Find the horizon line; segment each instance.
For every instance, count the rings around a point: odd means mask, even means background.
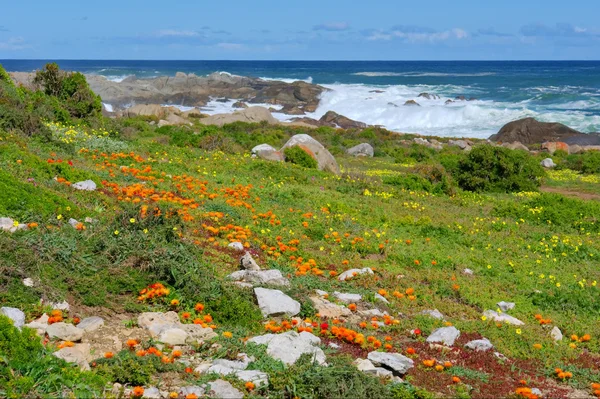
[[[485,60],[463,59],[446,59],[442,60],[430,59],[391,60],[381,59],[361,59],[357,60],[347,59],[342,60],[314,59],[131,59],[93,58],[0,58],[0,61],[133,61],[156,62],[244,62],[600,62],[600,59],[589,60],[583,59],[493,59]]]

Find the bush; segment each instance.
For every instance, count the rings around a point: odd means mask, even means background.
[[[181,368],[181,363],[168,364],[162,363],[160,357],[151,355],[142,357],[138,357],[132,351],[121,351],[114,357],[109,359],[103,358],[96,360],[97,365],[95,370],[97,374],[104,377],[111,382],[117,382],[123,384],[130,384],[136,386],[141,386],[146,385],[150,382],[151,378],[159,372],[173,371]]]
[[[495,147],[488,145],[480,145],[473,148],[466,158],[462,159],[459,163],[455,177],[460,187],[465,190],[480,192],[504,192],[537,191],[541,183],[541,179],[544,175],[544,170],[534,157],[523,151],[516,151],[501,147]]]
[[[297,146],[289,147],[284,150],[284,154],[287,162],[293,163],[306,168],[313,169],[317,169],[318,165],[317,161],[309,154],[304,150]]]
[[[412,174],[402,175],[385,176],[381,179],[383,183],[400,187],[407,190],[425,191],[431,193],[453,195],[455,192],[455,186],[452,178],[441,165],[419,165],[411,169]]]
[[[587,174],[596,174],[600,173],[600,151],[588,151],[583,153],[579,154],[568,155],[565,160],[564,166],[569,169],[575,170]]]
[[[1,63],[0,65],[0,81],[9,85],[13,85],[14,87],[14,84],[12,80],[9,75],[3,67]]]

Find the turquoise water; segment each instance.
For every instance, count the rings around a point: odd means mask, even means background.
[[[204,75],[219,71],[240,75],[290,81],[301,80],[323,85],[331,90],[324,94],[318,110],[310,116],[318,117],[330,109],[354,119],[400,131],[445,136],[488,137],[509,121],[529,116],[545,121],[560,122],[583,132],[600,131],[600,61],[583,61],[439,62],[427,61],[399,62],[375,61],[363,62],[291,61],[83,61],[65,60],[57,61],[62,68],[103,75],[112,80],[119,81],[132,74],[140,78],[174,74],[180,72]],[[2,60],[2,64],[10,71],[31,71],[43,66],[46,60]],[[447,104],[447,100],[457,96],[474,97],[475,101],[457,101]],[[417,95],[423,92],[438,95],[439,99],[425,99]],[[421,107],[404,107],[404,101],[415,99]],[[284,114],[275,114],[279,119],[290,119]],[[227,110],[223,106],[209,109]]]

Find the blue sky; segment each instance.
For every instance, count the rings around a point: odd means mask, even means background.
[[[600,59],[600,0],[545,1],[531,0],[489,2],[484,0],[431,0],[419,1],[383,0],[358,1],[354,0],[248,1],[229,0],[225,1],[179,0],[173,2],[150,0],[93,1],[72,0],[50,1],[31,0],[4,2],[0,16],[0,58],[75,59],[180,59],[203,60],[209,59],[334,60],[407,60]]]

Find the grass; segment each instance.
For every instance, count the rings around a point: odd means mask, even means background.
[[[276,146],[301,129],[235,124],[220,128],[197,126],[198,136],[173,128],[155,128],[140,120],[121,121],[122,129],[136,129],[87,146],[90,137],[66,143],[57,137],[48,142],[0,132],[0,216],[10,216],[22,223],[37,223],[39,227],[15,233],[0,233],[0,305],[23,308],[32,318],[40,297],[51,300],[68,299],[74,308],[93,314],[92,309],[101,307],[128,314],[128,319],[151,307],[136,300],[139,290],[158,280],[173,289],[170,298],[180,299],[180,313],[202,301],[214,319],[219,333],[233,331],[234,340],[218,339],[226,352],[245,350],[238,340],[264,332],[260,313],[250,290],[239,290],[224,280],[226,275],[238,269],[238,253],[227,248],[229,241],[245,242],[262,268],[278,268],[291,277],[291,286],[283,290],[303,303],[301,317],[315,319],[316,311],[307,299],[314,289],[360,293],[369,299],[382,288],[388,292],[390,314],[406,314],[395,324],[377,329],[349,326],[367,335],[392,336],[393,350],[404,353],[408,347],[416,347],[415,366],[406,377],[415,387],[392,388],[356,372],[346,355],[329,355],[330,369],[302,363],[286,370],[261,355],[255,364],[272,372],[271,385],[256,394],[280,397],[326,397],[345,395],[383,397],[427,397],[427,390],[443,395],[466,394],[452,388],[451,376],[463,378],[475,387],[470,396],[511,394],[524,376],[542,388],[549,377],[543,370],[572,366],[575,386],[587,389],[600,375],[592,365],[599,357],[600,309],[598,291],[600,246],[597,202],[551,194],[525,193],[473,193],[447,188],[448,181],[425,179],[434,159],[461,156],[452,148],[440,154],[402,147],[396,138],[371,128],[361,132],[321,129],[310,133],[333,150],[343,172],[340,177],[288,163],[274,163],[251,158],[246,150],[265,141]],[[437,309],[467,337],[491,339],[496,349],[517,364],[512,368],[491,357],[483,359],[435,352],[409,332],[418,327],[425,335],[445,323],[416,314],[426,309]],[[596,176],[562,171],[550,174],[544,183],[584,192],[597,192]],[[481,313],[503,300],[517,303],[511,314],[527,323],[519,328],[481,320]],[[368,140],[380,151],[374,159],[347,157],[343,149]],[[422,359],[446,357],[456,365],[436,377],[419,365]],[[374,268],[375,274],[341,282],[329,275],[364,266]],[[100,186],[96,192],[77,192],[67,184],[90,178]],[[67,222],[70,217],[96,219],[83,230],[75,230]],[[127,372],[104,366],[93,377],[110,379]],[[556,324],[566,337],[561,343],[552,342],[548,330]],[[40,395],[54,391],[50,385],[39,384],[26,389]],[[592,334],[588,342],[570,341],[571,334]],[[113,146],[123,142],[124,152],[103,151],[102,144]],[[415,289],[415,300],[390,295]],[[534,317],[537,313],[553,322],[541,326]],[[37,282],[33,287],[24,287],[21,280],[28,277]],[[154,379],[141,369],[143,383]],[[159,303],[152,308],[165,310],[169,307]],[[464,268],[472,269],[473,275],[463,274]],[[314,260],[308,269],[302,267],[310,259]],[[221,140],[202,140],[217,135]],[[68,377],[80,381],[78,373]],[[566,390],[570,384],[558,382]]]

